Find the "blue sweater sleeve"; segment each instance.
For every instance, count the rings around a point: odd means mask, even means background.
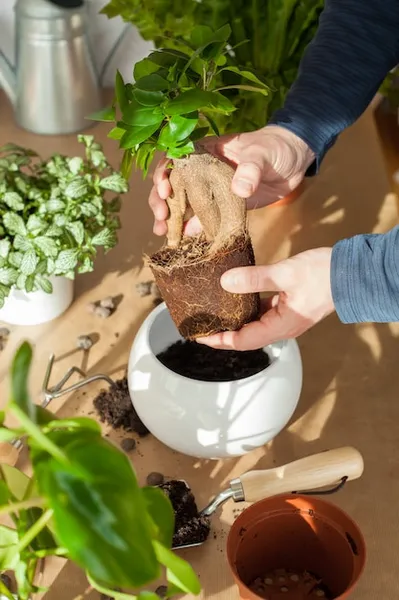
[[[339,242],[333,247],[331,267],[331,285],[334,303],[339,319],[345,323],[376,322],[390,322],[399,321],[399,227],[396,227],[386,234],[379,234],[359,235]]]
[[[300,67],[298,76],[287,97],[284,107],[273,115],[269,123],[282,126],[290,130],[303,139],[316,155],[316,160],[308,175],[316,172],[326,152],[333,145],[339,133],[358,119],[374,96],[386,75],[399,61],[399,0],[326,0],[324,9],[320,18],[317,33],[305,52]]]

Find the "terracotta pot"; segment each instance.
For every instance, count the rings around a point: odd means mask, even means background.
[[[240,294],[232,294],[224,290],[219,282],[223,273],[232,268],[252,265],[256,264],[250,237],[247,238],[237,238],[231,246],[210,257],[202,258],[187,264],[173,263],[169,266],[164,267],[173,255],[174,251],[167,248],[162,249],[151,257],[150,264],[156,283],[169,310],[172,318],[182,337],[186,339],[193,339],[222,331],[239,329],[244,325],[259,317],[260,298],[258,293]]]
[[[302,600],[302,593],[284,590],[267,595],[267,584],[261,595],[250,590],[249,586],[259,577],[263,578],[276,570],[283,569],[287,572],[301,574],[307,571],[318,576],[329,591],[331,600],[342,600],[348,597],[357,583],[365,565],[366,552],[364,539],[358,527],[349,516],[336,506],[318,498],[295,495],[282,495],[263,500],[246,509],[235,521],[229,533],[227,544],[227,557],[242,600],[256,600],[260,598],[295,600]],[[304,596],[311,598],[316,596]]]

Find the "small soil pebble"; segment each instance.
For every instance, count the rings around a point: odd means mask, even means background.
[[[165,366],[176,373],[194,380],[207,381],[230,381],[242,379],[258,373],[268,367],[270,363],[269,357],[262,349],[250,351],[217,350],[193,341],[178,341],[157,355],[158,360]]]
[[[94,342],[93,342],[92,338],[88,335],[79,335],[77,339],[76,344],[77,348],[85,350],[89,350],[93,345]]]
[[[140,297],[145,297],[151,295],[152,285],[153,285],[153,281],[148,281],[146,282],[139,282],[136,286],[136,290],[137,292]]]
[[[115,430],[121,428],[129,432],[134,432],[143,437],[149,434],[149,432],[136,413],[129,395],[127,378],[125,378],[115,381],[114,385],[107,390],[103,390],[93,401],[94,406],[102,422],[106,422]]]
[[[133,451],[136,447],[136,440],[133,438],[125,438],[127,439],[123,439],[120,445],[121,445],[121,447],[125,452],[129,452]]]
[[[10,334],[10,330],[8,328],[4,327],[0,327],[0,338],[5,339],[3,338],[8,338]]]
[[[112,310],[115,308],[115,304],[113,298],[111,297],[106,297],[100,301],[100,306],[104,308],[108,308],[108,309]]]
[[[94,314],[96,309],[96,303],[92,302],[91,302],[87,304],[87,311],[92,314]]]
[[[209,518],[200,516],[194,497],[190,489],[184,481],[174,480],[167,482],[160,486],[171,502],[175,515],[175,529],[173,539],[173,547],[191,544],[202,543],[208,538],[210,531],[210,522]]]
[[[161,585],[155,590],[155,594],[156,594],[161,598],[165,598],[167,593],[167,586],[163,585]]]
[[[254,593],[266,600],[279,597],[289,593],[297,598],[310,599],[323,598],[326,600],[332,600],[333,597],[320,578],[316,575],[307,571],[303,572],[294,572],[291,570],[277,569],[261,577],[257,577],[249,586]]]
[[[164,475],[158,472],[152,472],[147,476],[146,481],[148,486],[161,486],[164,482],[165,480]]]
[[[107,318],[111,315],[112,311],[109,308],[101,306],[96,306],[94,311],[95,315],[105,319],[106,318]]]

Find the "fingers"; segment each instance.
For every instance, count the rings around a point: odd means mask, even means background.
[[[202,227],[198,217],[194,216],[194,217],[190,219],[185,223],[184,230],[184,234],[190,236],[195,236],[202,232]]]
[[[265,266],[257,266],[241,267],[232,269],[223,274],[221,278],[221,284],[224,289],[231,293],[239,293],[272,292],[276,291],[287,292],[291,286],[292,280],[292,270],[289,265],[288,261],[281,261],[281,262]]]
[[[171,188],[169,182],[169,172],[171,163],[170,159],[163,157],[158,163],[154,172],[153,179],[154,185],[157,187],[160,197],[165,200],[169,196],[171,192]]]

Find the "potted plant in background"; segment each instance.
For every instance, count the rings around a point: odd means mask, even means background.
[[[4,577],[0,582],[0,593],[9,600],[30,600],[34,593],[41,591],[37,580],[40,562],[48,556],[60,556],[71,560],[84,570],[92,587],[116,600],[156,600],[158,596],[142,589],[159,578],[164,567],[169,585],[165,593],[166,597],[180,593],[198,594],[200,590],[199,582],[190,565],[171,551],[174,528],[174,511],[163,490],[151,487],[140,488],[134,470],[125,454],[102,436],[99,424],[88,418],[58,419],[51,413],[33,404],[30,400],[27,383],[32,354],[32,347],[24,342],[16,353],[11,370],[11,398],[1,418],[0,441],[5,442],[22,437],[29,450],[33,474],[30,479],[13,467],[5,465],[0,466],[0,515],[11,517],[10,523],[0,525],[0,571],[14,574],[15,583],[10,590]],[[10,430],[4,424],[4,416],[12,415],[18,425]],[[120,588],[142,591],[134,593],[122,593]]]
[[[265,126],[273,113],[283,105],[287,94],[297,75],[300,61],[306,47],[316,32],[319,17],[324,5],[324,0],[259,1],[233,0],[229,2],[222,0],[190,0],[180,3],[169,0],[156,0],[151,2],[139,0],[110,0],[101,12],[111,18],[119,16],[126,22],[136,26],[142,37],[153,42],[156,48],[180,49],[180,39],[189,45],[191,32],[196,26],[209,26],[216,30],[228,22],[232,31],[229,41],[229,51],[226,55],[226,65],[234,68],[222,70],[218,76],[218,85],[228,88],[225,93],[237,110],[233,113],[214,115],[220,134],[255,130]],[[270,89],[267,97],[252,94],[248,89],[235,85],[244,83],[240,73],[234,69],[237,64],[253,70],[268,83]],[[301,184],[296,190],[272,206],[298,198],[302,188]]]
[[[122,171],[128,178],[133,161],[146,174],[155,152],[161,149],[172,162],[171,179],[174,194],[168,201],[170,213],[166,246],[150,258],[150,265],[161,293],[181,334],[190,339],[228,329],[237,329],[256,318],[259,312],[259,294],[233,295],[223,290],[219,282],[221,274],[229,268],[254,264],[253,250],[247,228],[246,207],[245,201],[231,193],[232,167],[202,150],[201,141],[209,132],[219,133],[214,120],[214,115],[229,115],[235,111],[235,107],[225,94],[228,90],[218,84],[218,78],[223,69],[233,69],[248,83],[235,85],[263,98],[268,92],[267,86],[252,70],[226,66],[227,43],[232,29],[227,25],[215,32],[204,26],[194,28],[190,38],[191,49],[184,45],[183,50],[165,50],[153,52],[134,67],[135,84],[125,83],[118,72],[116,79],[116,95],[114,106],[95,118],[116,122],[109,136],[117,140],[124,151]],[[183,223],[185,216],[190,208],[203,225],[204,235],[193,239],[183,235]]]
[[[78,136],[85,149],[85,157],[70,158],[56,154],[45,161],[32,150],[9,144],[0,149],[0,321],[18,325],[33,325],[49,321],[59,316],[68,308],[73,298],[73,281],[75,274],[92,271],[95,257],[100,247],[107,251],[117,244],[117,230],[120,226],[118,215],[120,207],[120,197],[107,198],[108,192],[119,194],[128,191],[128,185],[125,179],[109,165],[100,146],[92,136]]]

